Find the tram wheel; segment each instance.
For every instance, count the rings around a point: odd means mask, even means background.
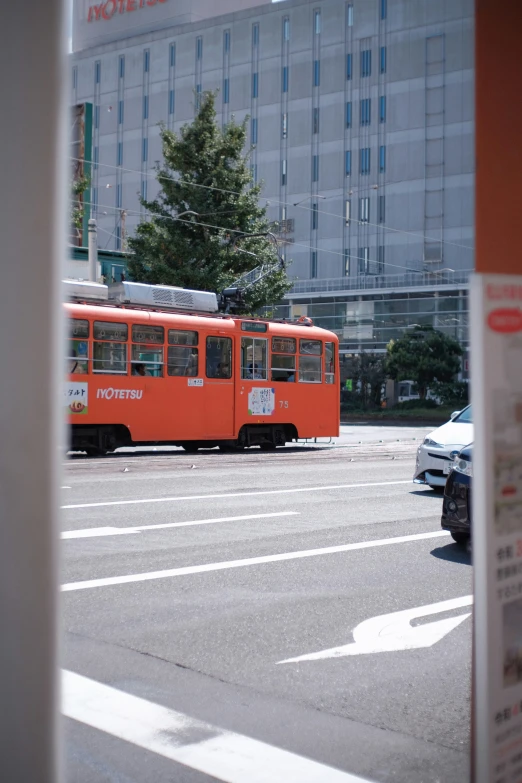
[[[101,457],[106,456],[107,452],[108,451],[97,447],[89,447],[84,449],[88,457]]]
[[[261,444],[260,445],[260,449],[264,451],[272,451],[276,449],[277,448],[275,443],[266,442]]]
[[[199,449],[200,447],[198,443],[194,442],[188,442],[182,444],[182,447],[186,452],[191,453],[196,453]]]

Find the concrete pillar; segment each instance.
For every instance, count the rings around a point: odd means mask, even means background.
[[[10,783],[52,783],[59,780],[56,659],[57,611],[56,523],[57,519],[62,365],[60,285],[67,225],[66,170],[68,151],[64,80],[67,70],[64,1],[58,0],[2,3],[0,31],[0,104],[3,108],[0,153],[3,198],[0,220],[2,278],[0,288],[0,682],[0,777]]]

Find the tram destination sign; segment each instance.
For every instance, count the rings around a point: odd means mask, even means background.
[[[266,323],[258,322],[242,322],[241,327],[242,331],[255,332],[260,333],[264,333],[268,331],[268,326]]]

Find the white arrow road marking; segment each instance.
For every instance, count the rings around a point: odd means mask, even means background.
[[[62,671],[62,712],[68,717],[132,744],[227,783],[336,783],[366,783],[362,778],[247,736],[229,731],[69,671]]]
[[[103,527],[82,529],[62,532],[60,538],[65,539],[87,538],[118,535],[137,534],[146,531],[212,524],[223,522],[229,522],[280,517],[295,515],[299,515],[299,512],[293,511],[287,511],[283,512],[279,512],[226,517],[182,522],[157,524],[124,528],[116,527]]]
[[[470,616],[470,613],[428,623],[412,626],[409,621],[419,618],[468,606],[473,603],[473,596],[470,595],[454,599],[374,617],[360,623],[353,631],[354,642],[349,644],[280,661],[277,663],[289,663],[347,656],[431,647]]]

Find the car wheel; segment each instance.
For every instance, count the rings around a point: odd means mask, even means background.
[[[469,534],[461,532],[451,532],[451,535],[454,541],[458,544],[464,545],[468,542],[470,537]]]

